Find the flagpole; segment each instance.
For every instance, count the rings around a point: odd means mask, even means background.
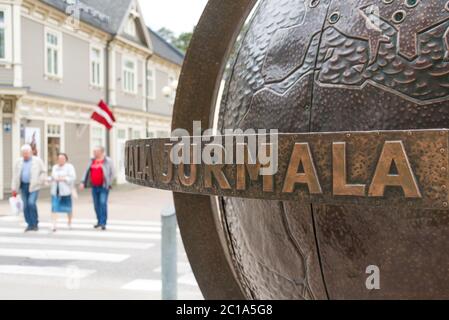
[[[111,135],[110,136],[110,131],[108,128],[106,131],[106,153],[110,158],[111,156],[111,143],[110,139]]]
[[[110,55],[110,48],[111,42],[114,40],[108,40],[105,55],[105,64],[106,68],[105,83],[106,94],[105,95],[105,100],[106,104],[110,107],[110,86],[109,88],[110,82],[110,67],[109,69],[110,58],[109,53]],[[108,128],[106,131],[106,151],[108,156],[112,158],[111,150],[110,131]]]

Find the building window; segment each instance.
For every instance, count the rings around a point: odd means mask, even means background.
[[[137,130],[133,130],[133,139],[141,139],[141,132]]]
[[[146,135],[147,138],[168,138],[170,137],[170,133],[169,130],[168,130],[152,128],[150,129],[148,129]]]
[[[131,36],[136,37],[137,32],[136,27],[136,23],[135,18],[131,16],[128,20],[125,29],[125,33]]]
[[[147,138],[150,139],[155,138],[155,133],[152,131],[148,131],[147,134]]]
[[[157,130],[156,133],[157,138],[168,138],[170,137],[170,133],[167,131],[161,130]]]
[[[92,151],[97,147],[105,147],[105,133],[103,128],[99,127],[92,127],[91,136],[91,147]]]
[[[137,71],[137,66],[135,61],[130,59],[125,58],[123,61],[123,90],[128,93],[135,94],[137,93],[137,82],[136,84],[137,75],[136,77]]]
[[[61,151],[61,126],[59,125],[49,124],[47,127],[47,152],[48,162],[47,160],[48,168],[48,173],[51,174],[52,168],[56,163],[57,165],[58,155]]]
[[[121,179],[125,180],[125,174],[124,170],[125,166],[125,149],[127,137],[127,130],[125,129],[118,129],[117,132],[116,148],[117,152],[118,170],[118,178]]]
[[[156,70],[153,68],[148,68],[147,73],[147,97],[150,99],[155,100],[156,98]]]
[[[48,137],[60,137],[61,133],[61,126],[59,125],[48,125],[47,132]]]
[[[90,51],[91,67],[90,66],[91,72],[91,85],[99,87],[103,87],[103,53],[101,48],[91,47]]]
[[[117,134],[117,138],[119,139],[126,140],[126,130],[122,129],[119,129]]]
[[[12,46],[12,38],[11,11],[9,6],[0,5],[0,61],[6,61],[10,62],[11,58]]]
[[[45,33],[45,64],[46,75],[48,76],[62,78],[62,34],[59,32],[47,29]]]

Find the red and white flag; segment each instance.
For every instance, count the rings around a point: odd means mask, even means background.
[[[91,117],[91,119],[100,123],[104,125],[108,130],[112,129],[113,126],[116,121],[116,120],[111,110],[107,104],[102,100],[101,100],[98,105],[95,109]]]

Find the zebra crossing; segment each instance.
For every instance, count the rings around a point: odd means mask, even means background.
[[[94,219],[74,219],[70,229],[60,221],[57,232],[51,232],[52,224],[45,221],[40,223],[38,232],[24,233],[25,225],[22,218],[11,216],[0,216],[0,298],[39,298],[50,299],[62,296],[69,298],[85,298],[110,299],[160,299],[161,284],[160,255],[161,224],[157,221],[144,221],[110,220],[107,231],[93,230]],[[201,295],[187,260],[178,233],[179,243],[178,271],[179,297],[186,299],[202,299]],[[56,296],[52,297],[52,291]]]

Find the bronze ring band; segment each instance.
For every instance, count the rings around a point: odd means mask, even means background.
[[[446,210],[449,199],[445,189],[434,187],[447,185],[445,168],[449,168],[448,157],[448,130],[412,130],[407,131],[344,132],[260,135],[251,135],[252,141],[262,141],[268,145],[262,150],[257,150],[257,145],[250,150],[248,136],[205,137],[188,137],[173,139],[158,139],[129,141],[126,146],[126,175],[129,182],[149,187],[196,195],[208,195],[273,200],[298,201],[309,203],[381,205],[391,207],[410,206],[417,208]],[[218,157],[220,163],[214,163],[211,154]],[[441,145],[437,151],[434,144]],[[177,154],[179,159],[172,163]],[[352,161],[351,157],[356,157],[357,161]],[[396,172],[391,172],[394,165]],[[356,163],[354,167],[348,165]]]

